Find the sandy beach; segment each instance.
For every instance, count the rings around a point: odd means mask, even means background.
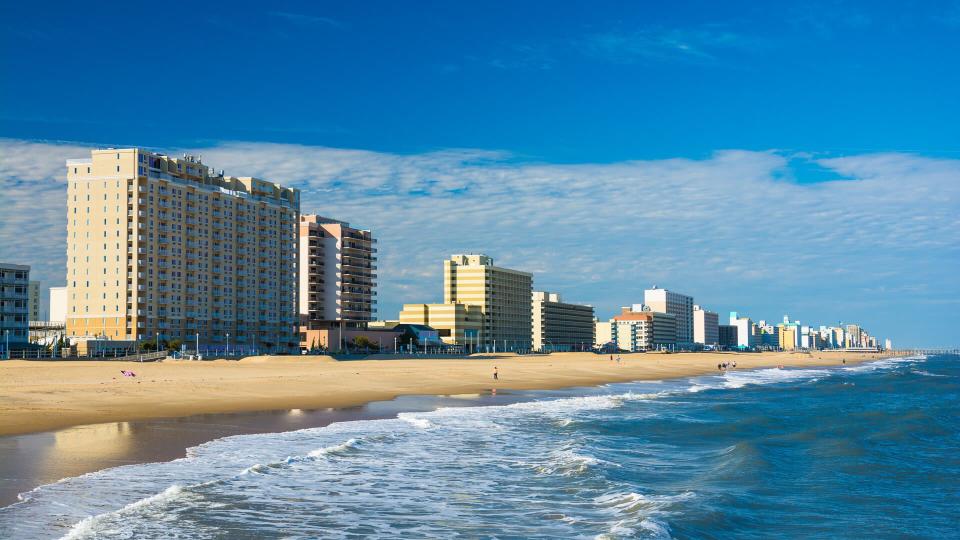
[[[349,407],[406,395],[463,394],[503,390],[552,389],[636,380],[662,379],[716,373],[718,362],[736,362],[738,369],[782,366],[819,366],[878,359],[880,354],[823,352],[815,353],[734,353],[624,354],[621,362],[611,361],[609,356],[586,353],[557,353],[553,355],[477,357],[466,359],[422,359],[337,361],[325,356],[279,357],[253,357],[238,361],[168,361],[156,363],[0,361],[0,435],[32,433],[79,425],[220,413]],[[123,377],[120,370],[133,370],[135,378]],[[499,371],[499,381],[492,380],[495,365]]]

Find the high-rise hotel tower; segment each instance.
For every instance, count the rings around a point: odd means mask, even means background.
[[[525,272],[495,266],[492,258],[482,254],[457,254],[444,261],[444,304],[461,304],[480,307],[483,321],[479,337],[479,344],[501,350],[530,350],[532,343],[532,274]]]
[[[200,345],[239,345],[269,353],[295,350],[297,346],[297,288],[299,191],[255,178],[218,175],[195,156],[178,159],[136,148],[93,150],[89,159],[68,160],[67,334],[99,336],[120,340],[182,339],[191,344],[199,337]]]
[[[302,324],[315,327],[342,323],[352,326],[365,326],[376,315],[377,241],[370,231],[350,227],[348,223],[316,215],[300,215],[299,231],[300,255],[299,307]]]

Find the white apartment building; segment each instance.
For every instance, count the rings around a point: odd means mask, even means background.
[[[674,315],[676,319],[677,330],[676,343],[682,345],[688,345],[694,343],[694,324],[693,313],[694,299],[690,296],[659,288],[655,286],[651,289],[644,290],[644,302],[652,311]]]
[[[717,345],[719,342],[719,322],[718,313],[703,309],[700,305],[693,305],[694,332],[694,343],[705,345]]]

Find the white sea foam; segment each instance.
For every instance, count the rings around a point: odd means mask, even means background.
[[[673,505],[695,498],[694,492],[685,492],[675,495],[645,495],[631,491],[610,493],[596,497],[594,501],[599,507],[612,512],[619,518],[612,524],[607,534],[600,535],[596,538],[634,537],[637,533],[637,529],[641,529],[654,538],[670,538],[669,527],[663,521],[657,518],[669,515],[669,508]]]
[[[67,534],[63,536],[61,540],[73,540],[97,535],[101,524],[112,517],[139,510],[151,505],[163,503],[180,497],[184,492],[184,487],[175,484],[161,492],[129,504],[118,510],[85,518],[73,526]]]
[[[398,413],[398,418],[420,429],[429,429],[434,427],[434,424],[427,419],[419,415],[421,414],[409,413]]]
[[[615,467],[620,465],[585,454],[580,453],[571,448],[565,448],[551,452],[544,461],[533,468],[540,474],[555,474],[567,476],[581,474],[593,467],[600,465]]]
[[[723,387],[732,389],[741,388],[747,385],[760,385],[799,381],[814,381],[824,376],[828,376],[830,372],[825,369],[787,369],[769,368],[765,369],[738,371],[728,371],[722,376],[724,380]]]
[[[933,377],[949,377],[947,376],[949,375],[932,373],[924,370],[916,369],[911,370],[912,373],[924,376]]]
[[[360,443],[361,439],[357,438],[351,438],[340,444],[326,447],[315,450],[308,453],[308,456],[315,458],[333,455],[341,454],[349,450],[356,448]]]

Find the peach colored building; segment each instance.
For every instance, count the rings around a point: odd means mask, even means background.
[[[267,352],[295,351],[297,346],[297,225],[300,191],[256,178],[223,176],[192,155],[176,158],[138,148],[93,150],[89,158],[67,160],[67,333],[73,336],[98,336],[113,340],[137,341],[178,338],[205,346],[227,344]]]
[[[299,231],[300,265],[299,292],[299,311],[303,323],[332,322],[365,323],[374,319],[376,312],[376,285],[377,271],[376,240],[370,231],[350,227],[348,223],[311,214],[300,216]]]

